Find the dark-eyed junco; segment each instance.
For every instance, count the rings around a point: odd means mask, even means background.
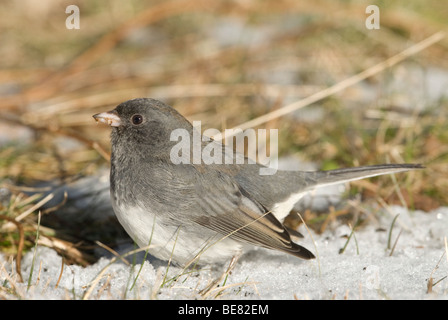
[[[171,132],[180,129],[192,136],[196,129],[184,117],[171,107],[157,100],[142,98],[124,102],[111,111],[92,116],[98,121],[106,123],[112,127],[111,140],[112,147],[110,180],[112,204],[119,221],[127,232],[140,247],[151,245],[150,253],[159,259],[170,260],[184,266],[197,259],[202,263],[222,263],[241,253],[245,245],[254,245],[285,252],[304,259],[311,259],[315,256],[308,250],[292,241],[297,233],[286,228],[282,223],[296,202],[306,193],[317,187],[386,174],[400,172],[423,167],[415,164],[388,164],[315,172],[291,171],[278,171],[272,175],[259,175],[261,164],[180,163],[174,164],[170,153],[179,141],[172,141]],[[204,141],[202,147],[215,142]],[[226,145],[221,145],[222,150],[226,149]]]

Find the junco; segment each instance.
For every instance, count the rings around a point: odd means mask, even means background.
[[[153,99],[141,98],[124,102],[111,111],[97,114],[93,116],[96,121],[107,123],[112,127],[111,140],[112,151],[111,156],[110,187],[113,208],[119,221],[127,232],[140,247],[151,245],[149,252],[157,258],[174,262],[180,265],[187,265],[196,259],[201,263],[223,263],[240,254],[248,244],[281,251],[305,259],[311,259],[315,256],[308,250],[292,241],[299,233],[286,228],[282,223],[296,202],[306,193],[319,186],[328,185],[381,175],[422,168],[419,164],[388,164],[314,172],[292,171],[278,171],[272,175],[259,175],[260,164],[204,164],[184,163],[174,164],[170,155],[177,142],[170,139],[171,133],[178,128],[184,130],[192,136],[196,128],[172,107]],[[221,145],[224,151],[227,146]]]

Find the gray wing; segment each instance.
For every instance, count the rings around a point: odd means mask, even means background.
[[[285,252],[304,259],[311,259],[315,257],[309,250],[293,242],[290,235],[284,226],[263,206],[251,198],[249,194],[243,189],[237,185],[233,178],[221,172],[214,171],[215,177],[208,177],[206,185],[199,185],[198,196],[198,215],[193,220],[200,225],[232,239],[254,245]]]

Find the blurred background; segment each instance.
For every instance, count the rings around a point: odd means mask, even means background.
[[[152,97],[170,104],[190,120],[202,120],[202,128],[231,128],[321,91],[379,63],[438,32],[448,30],[448,5],[443,1],[351,1],[317,0],[313,1],[271,0],[222,1],[218,0],[122,1],[31,0],[13,1],[0,1],[0,216],[0,251],[15,253],[20,237],[28,248],[34,244],[38,223],[42,230],[40,240],[51,246],[65,246],[67,260],[86,264],[90,260],[77,251],[71,256],[67,250],[89,247],[95,239],[92,229],[98,230],[98,223],[67,224],[61,213],[70,211],[70,203],[77,193],[90,194],[101,204],[107,203],[107,178],[110,128],[94,124],[93,114],[111,109],[123,101],[139,97]],[[309,225],[319,233],[337,217],[358,223],[363,210],[360,202],[378,206],[397,204],[427,211],[448,204],[448,170],[448,37],[441,40],[399,63],[324,99],[284,116],[272,119],[256,128],[279,128],[279,156],[301,164],[306,169],[329,169],[392,162],[423,163],[426,170],[397,175],[397,182],[389,176],[353,183],[346,197],[352,201],[338,207],[331,206],[318,212],[306,207],[302,213]],[[366,7],[373,3],[380,9],[380,30],[366,29]],[[45,200],[53,189],[80,182],[84,192],[70,190],[67,195]],[[67,29],[66,20],[72,14],[65,11],[70,4],[79,7],[79,29]],[[21,235],[12,226],[6,227],[9,218],[18,219],[25,232]],[[118,231],[111,231],[103,242],[112,245]],[[99,224],[113,223],[113,215]],[[43,214],[41,224],[37,218],[38,210]],[[101,184],[101,192],[94,188]]]

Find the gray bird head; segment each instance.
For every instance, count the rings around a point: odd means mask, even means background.
[[[180,114],[173,108],[157,100],[146,98],[140,98],[124,102],[117,106],[114,110],[97,114],[93,116],[96,121],[109,124],[112,128],[111,139],[113,148],[112,152],[119,153],[137,154],[144,150],[147,156],[149,154],[164,156],[169,156],[169,149],[176,143],[170,140],[171,131],[178,129],[186,129],[190,134],[193,129],[192,125]]]

